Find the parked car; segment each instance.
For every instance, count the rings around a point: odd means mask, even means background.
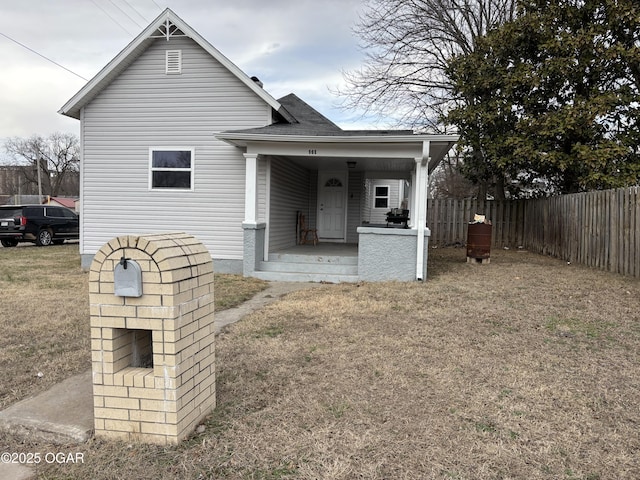
[[[66,239],[79,239],[79,218],[73,211],[63,207],[46,205],[25,205],[11,206],[0,206],[0,243],[5,247],[15,246],[20,242],[32,242],[40,246],[47,246],[53,244],[62,244]]]

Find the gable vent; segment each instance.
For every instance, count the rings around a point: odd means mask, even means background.
[[[182,65],[182,50],[166,50],[166,74],[180,74]]]

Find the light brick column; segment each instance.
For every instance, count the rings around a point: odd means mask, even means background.
[[[213,262],[207,249],[192,236],[182,233],[117,237],[101,248],[94,258],[90,272],[90,287],[91,339],[95,428],[96,436],[162,444],[175,444],[192,432],[198,422],[215,408],[215,344],[213,293]],[[123,256],[138,263],[142,271],[142,297],[123,297],[114,295],[114,269]]]

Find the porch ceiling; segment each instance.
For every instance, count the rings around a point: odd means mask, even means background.
[[[355,161],[354,171],[409,172],[414,170],[416,159],[429,160],[430,171],[441,161],[458,139],[457,135],[349,135],[320,135],[316,136],[272,135],[236,132],[220,132],[216,137],[230,144],[245,149],[247,154],[268,155],[276,157],[286,157],[310,169],[344,169],[348,162]],[[428,144],[428,152],[424,151]]]
[[[407,173],[412,171],[415,166],[415,160],[411,158],[402,159],[394,158],[342,157],[299,156],[293,155],[285,157],[289,160],[309,170],[333,170],[337,171],[344,170],[363,172],[365,171],[386,172],[398,172]],[[281,155],[275,155],[274,158],[284,158],[285,156]],[[355,166],[349,168],[350,162],[355,162]]]

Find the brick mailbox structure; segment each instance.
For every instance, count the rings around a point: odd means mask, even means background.
[[[213,292],[213,263],[208,250],[192,236],[182,233],[118,237],[103,246],[95,256],[90,271],[91,342],[94,402],[95,434],[99,437],[160,444],[176,444],[192,432],[200,420],[215,408],[215,343]]]

